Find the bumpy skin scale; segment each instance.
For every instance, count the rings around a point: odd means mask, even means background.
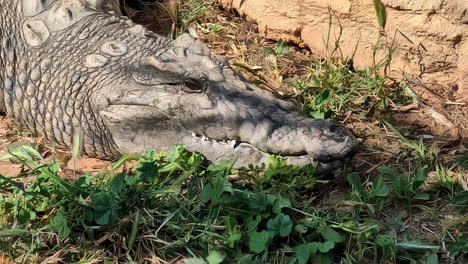
[[[200,152],[213,161],[231,159],[236,161],[236,167],[265,162],[269,153],[282,154],[292,164],[306,164],[317,161],[332,167],[351,154],[358,144],[352,134],[341,126],[305,117],[290,103],[283,101],[245,81],[234,72],[223,59],[215,56],[199,41],[185,34],[173,41],[152,33],[124,18],[94,10],[95,1],[61,0],[0,0],[0,111],[4,111],[29,129],[61,145],[71,145],[73,134],[80,132],[83,136],[83,150],[87,155],[103,158],[113,158],[121,152],[140,153],[147,149],[165,150],[177,143],[185,144],[189,150]]]

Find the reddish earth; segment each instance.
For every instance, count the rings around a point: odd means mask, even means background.
[[[14,121],[6,117],[0,116],[0,158],[7,154],[6,147],[11,141],[11,133],[14,127]],[[13,164],[7,160],[0,160],[0,174],[6,176],[12,176],[17,174],[22,171],[22,166],[18,164]]]
[[[0,116],[0,158],[8,154],[8,148],[16,144],[20,143],[30,144],[36,147],[44,156],[48,160],[58,160],[62,163],[62,170],[66,172],[70,175],[86,173],[98,173],[110,168],[112,162],[86,157],[80,157],[75,160],[71,159],[71,155],[68,150],[54,147],[49,143],[43,140],[42,138],[32,137],[28,135],[24,136],[20,135],[14,120],[4,116]],[[21,164],[15,163],[9,160],[0,160],[0,174],[6,176],[14,176],[28,169]]]
[[[372,66],[373,60],[373,47],[377,44],[377,62],[388,53],[388,44],[394,45],[395,49],[388,73],[395,79],[408,79],[411,84],[411,88],[419,98],[421,107],[394,112],[394,120],[402,126],[413,127],[446,141],[466,140],[468,136],[468,23],[468,1],[414,0],[381,0],[386,9],[386,22],[385,29],[380,29],[372,0],[341,0],[337,1],[321,0],[216,0],[225,8],[236,11],[244,18],[257,24],[258,36],[274,40],[283,39],[309,48],[315,57],[322,58],[331,55],[330,51],[338,47],[340,52],[333,53],[339,59],[350,60],[357,69]],[[325,45],[325,38],[330,29],[330,48]]]
[[[67,164],[66,168],[69,170],[78,172],[79,173],[84,173],[89,172],[94,173],[98,173],[104,170],[109,169],[111,165],[109,161],[104,161],[99,159],[86,157],[81,157],[77,159],[70,159]]]
[[[437,95],[451,95],[443,99],[449,101],[468,102],[468,0],[380,0],[385,11],[385,25],[379,25],[373,0],[217,0],[224,8],[236,10],[243,17],[258,24],[261,35],[267,38],[287,40],[309,48],[321,57],[333,56],[340,59],[353,61],[354,67],[361,68],[373,66],[374,60],[378,62],[388,54],[390,49],[393,49],[391,66],[387,69],[390,75],[401,78],[403,74],[421,82]],[[443,87],[444,94],[439,93],[437,85]]]

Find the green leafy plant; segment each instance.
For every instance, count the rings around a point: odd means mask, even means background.
[[[303,231],[306,230],[313,230],[312,235],[321,237],[317,241],[305,243],[294,248],[296,255],[292,260],[294,264],[297,260],[297,263],[307,263],[311,257],[314,261],[318,261],[327,263],[331,261],[331,257],[328,253],[337,246],[337,244],[344,242],[344,237],[339,233],[332,228],[327,222],[322,219],[316,219],[312,221],[308,220],[302,221],[300,229],[305,229],[300,232],[305,235],[311,231]],[[299,230],[299,226],[295,228]]]
[[[386,73],[391,62],[395,50],[394,43],[379,43],[373,46],[372,65],[363,69],[356,69],[349,63],[353,58],[344,57],[339,44],[342,32],[332,38],[332,28],[336,22],[334,20],[333,10],[328,8],[328,30],[323,40],[325,48],[325,59],[311,62],[309,76],[304,79],[288,83],[289,86],[295,88],[298,93],[298,100],[302,103],[304,111],[314,118],[328,118],[343,117],[351,109],[368,109],[368,114],[388,109],[391,103],[396,104],[406,104],[411,100],[404,91],[408,89],[402,82],[398,85],[392,84]],[[374,0],[379,25],[384,29],[386,21],[385,8],[379,0]],[[384,48],[387,50],[387,54],[382,58],[377,59],[377,51]],[[341,27],[339,20],[335,26]]]
[[[429,164],[434,162],[437,158],[437,154],[436,150],[432,148],[428,149],[425,145],[421,136],[417,141],[415,140],[411,140],[402,135],[391,123],[385,120],[384,119],[383,123],[385,126],[389,128],[392,132],[398,136],[400,142],[404,145],[415,151],[423,160],[425,162]]]
[[[375,244],[380,248],[381,252],[381,256],[383,260],[394,260],[396,256],[397,252],[397,247],[396,234],[392,232],[392,233],[389,234],[379,235],[376,240]]]
[[[172,22],[172,26],[171,31],[170,38],[175,38],[188,31],[194,33],[195,31],[191,30],[192,25],[199,19],[206,17],[209,17],[210,10],[209,7],[212,3],[212,1],[206,0],[192,0],[188,1],[176,0],[170,0],[163,2],[157,2],[162,9],[164,9],[169,16]],[[218,31],[222,30],[222,27],[212,25],[207,28],[214,31]]]
[[[407,102],[407,97],[404,95],[401,87],[387,85],[388,79],[378,72],[386,65],[386,61],[380,61],[375,66],[359,70],[353,69],[351,65],[345,64],[339,62],[333,63],[332,60],[325,60],[311,63],[309,76],[303,80],[298,80],[288,83],[290,87],[295,88],[298,93],[298,98],[302,102],[304,111],[312,117],[326,119],[337,116],[341,116],[350,109],[365,107],[371,111],[383,110],[388,109],[388,101],[399,102],[403,104]]]
[[[72,184],[58,176],[60,167],[57,163],[47,164],[37,151],[29,146],[16,146],[7,157],[30,166],[28,177],[34,178],[24,187],[4,176],[0,176],[1,197],[0,210],[7,221],[1,223],[3,230],[0,234],[0,245],[22,245],[32,238],[36,242],[32,250],[44,242],[44,238],[35,237],[43,230],[56,234],[61,242],[93,239],[116,229],[127,230],[125,237],[127,260],[131,260],[142,249],[139,245],[145,240],[142,236],[149,230],[166,233],[173,242],[164,251],[182,247],[190,251],[204,252],[207,263],[218,263],[225,259],[242,259],[249,255],[254,259],[265,259],[267,250],[271,248],[278,250],[277,241],[293,235],[293,228],[298,219],[286,209],[293,207],[291,201],[279,194],[288,191],[293,191],[299,184],[314,186],[313,167],[306,169],[288,165],[278,157],[273,157],[262,180],[248,188],[232,185],[227,177],[232,171],[229,162],[218,164],[209,164],[198,154],[188,152],[181,146],[177,146],[167,154],[148,152],[140,157],[124,156],[111,168],[115,170],[130,160],[137,160],[130,174],[121,172],[92,176],[86,173]],[[295,184],[275,189],[274,185],[282,180],[290,180],[297,177]],[[17,255],[22,247],[8,246],[12,255]],[[261,193],[262,189],[270,193]],[[240,256],[236,252],[244,252]]]
[[[372,213],[363,218],[359,214],[329,210],[322,212],[302,200],[307,198],[316,184],[314,167],[289,166],[280,156],[272,156],[266,165],[245,171],[231,169],[232,162],[211,164],[198,154],[188,152],[181,146],[176,146],[167,153],[148,152],[142,156],[125,156],[118,160],[110,171],[94,176],[85,173],[73,182],[60,178],[60,164],[46,162],[34,148],[15,146],[7,156],[29,166],[30,170],[22,175],[30,180],[22,186],[9,177],[0,176],[0,245],[11,258],[23,258],[27,263],[33,255],[46,251],[54,252],[69,244],[84,250],[62,256],[70,263],[85,259],[103,259],[88,251],[90,245],[82,241],[101,241],[90,244],[109,254],[117,250],[125,253],[118,259],[128,262],[138,262],[148,250],[165,259],[181,255],[187,256],[186,263],[266,263],[277,261],[282,263],[335,262],[348,258],[363,262],[375,253],[386,262],[403,260],[436,262],[435,245],[400,238],[386,229],[377,213],[393,200],[388,200],[392,195],[403,201],[424,198],[425,194],[418,190],[424,178],[424,167],[410,176],[401,176],[386,168],[380,168],[376,179],[362,182],[358,174],[349,174],[347,178],[353,190],[352,197],[363,208]],[[455,256],[463,255],[463,240],[453,240],[459,242],[450,244]],[[132,170],[125,172],[118,171],[121,166],[131,160],[136,160]],[[459,203],[464,203],[462,192],[459,197],[452,197]],[[240,182],[229,180],[233,174],[238,174]],[[391,189],[385,182],[388,178],[393,184]],[[45,234],[53,234],[54,243]],[[113,241],[101,242],[111,236]]]
[[[286,43],[281,38],[280,41],[279,39],[275,48],[267,47],[269,48],[264,48],[264,52],[267,65],[268,65],[272,64],[274,71],[276,80],[281,83],[282,79],[281,72],[279,66],[279,62],[282,56],[283,56],[290,53]]]
[[[427,167],[421,167],[416,170],[413,174],[407,175],[399,175],[393,170],[387,167],[379,167],[379,173],[384,177],[389,178],[392,182],[393,191],[396,196],[406,201],[410,205],[413,200],[429,200],[430,196],[429,193],[419,191],[419,187],[425,182],[427,176],[425,171]]]
[[[448,173],[449,167],[447,163],[441,158],[439,154],[440,150],[435,146],[427,146],[424,142],[423,138],[421,136],[416,140],[409,139],[402,134],[398,129],[389,122],[384,119],[382,122],[386,128],[387,128],[397,136],[400,143],[412,150],[413,155],[420,159],[421,166],[426,166],[427,169],[431,170],[435,170],[436,174],[437,184],[451,191],[457,188],[455,187],[457,180],[452,176]],[[456,160],[459,165],[463,168],[463,156],[459,156]]]
[[[359,204],[364,206],[373,214],[382,210],[389,199],[385,199],[389,196],[389,190],[387,186],[384,181],[384,177],[382,175],[378,175],[373,182],[366,181],[361,183],[361,179],[358,173],[352,173],[347,175],[346,179],[349,182],[353,189],[352,196]]]
[[[397,258],[398,259],[415,262],[418,258],[425,261],[423,263],[431,263],[435,264],[439,263],[438,261],[438,257],[436,253],[440,246],[436,246],[420,242],[421,241],[404,241],[398,242],[395,232],[390,232],[390,233],[378,236],[376,240],[375,245],[380,249],[381,257],[383,261],[391,261],[396,262]]]
[[[453,260],[458,257],[463,258],[463,255],[467,256],[468,252],[468,237],[467,235],[464,235],[454,238],[447,244],[447,248],[449,253],[449,257]]]
[[[260,168],[261,172],[256,181],[261,190],[267,190],[272,193],[281,195],[292,199],[302,190],[311,190],[315,185],[316,181],[315,177],[316,168],[311,165],[301,166],[303,167],[298,166],[288,165],[286,161],[279,156],[271,155],[269,158],[268,164],[266,168]]]

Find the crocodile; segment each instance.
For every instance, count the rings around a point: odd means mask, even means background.
[[[293,103],[281,99],[249,82],[233,70],[225,59],[212,53],[201,41],[186,33],[173,40],[157,34],[123,16],[117,16],[112,11],[99,9],[97,0],[0,0],[0,111],[13,118],[29,130],[57,144],[71,147],[74,135],[80,133],[82,140],[82,152],[88,156],[111,160],[123,153],[137,154],[152,149],[164,151],[177,144],[183,144],[188,150],[201,153],[211,161],[232,160],[235,167],[265,163],[271,154],[280,155],[290,164],[300,165],[314,164],[326,169],[335,169],[354,153],[358,143],[353,134],[342,125],[308,117],[299,111]]]

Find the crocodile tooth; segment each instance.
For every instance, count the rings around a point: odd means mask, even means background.
[[[236,147],[237,143],[237,141],[236,140],[232,140],[230,143],[231,147],[234,148]]]
[[[193,131],[192,133],[192,137],[197,137],[197,136]]]

